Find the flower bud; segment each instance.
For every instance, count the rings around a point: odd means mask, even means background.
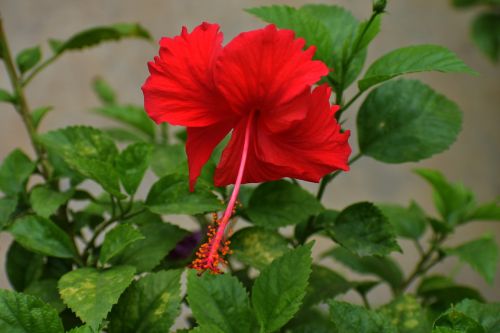
[[[387,4],[387,0],[374,0],[373,3],[373,12],[376,13],[383,13]]]

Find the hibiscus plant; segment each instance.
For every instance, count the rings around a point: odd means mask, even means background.
[[[493,284],[499,256],[495,238],[489,234],[453,247],[445,243],[460,226],[479,220],[500,220],[499,200],[478,204],[469,188],[447,180],[440,171],[418,168],[415,172],[431,186],[438,216],[427,213],[414,201],[407,206],[360,201],[338,211],[324,206],[322,199],[327,187],[338,175],[355,176],[356,170],[348,171],[359,158],[367,156],[383,163],[402,163],[423,160],[447,149],[456,140],[463,119],[458,105],[419,80],[396,78],[408,73],[431,71],[476,74],[455,53],[439,45],[417,45],[398,48],[365,66],[367,48],[378,34],[387,2],[375,0],[371,17],[361,22],[346,9],[333,5],[265,6],[246,10],[269,24],[225,42],[219,25],[205,22],[176,36],[161,38],[157,56],[152,55],[143,89],[145,107],[121,103],[114,89],[101,78],[96,78],[92,87],[102,103],[92,111],[116,121],[119,127],[101,129],[77,125],[41,133],[37,130],[51,107],[31,108],[24,90],[45,68],[66,53],[125,38],[153,39],[143,26],[136,24],[118,24],[87,29],[64,40],[50,40],[51,55],[42,58],[40,46],[28,48],[13,56],[0,20],[0,56],[12,86],[0,90],[0,101],[11,104],[22,119],[34,149],[32,157],[17,148],[4,158],[0,168],[0,229],[14,238],[7,251],[5,270],[13,290],[0,290],[0,332],[53,333],[132,333],[187,332],[227,333],[302,332],[374,333],[379,332],[500,332],[500,303],[488,303],[475,288],[457,283],[452,276],[434,274],[430,269],[452,255],[474,268],[488,283]],[[397,239],[412,240],[419,257],[405,256],[406,262],[414,262],[414,270],[405,273],[390,254],[402,251]],[[359,98],[364,98],[357,114],[357,139],[345,128],[344,119]],[[387,285],[392,299],[382,306],[370,294],[378,285]],[[326,258],[357,273],[360,279],[348,278],[332,269]],[[317,239],[330,243],[330,249],[312,259],[312,250]],[[167,222],[171,215],[187,215],[197,227]],[[359,294],[359,304],[346,302],[342,295],[348,292]],[[304,189],[305,182],[319,182],[316,194]],[[355,95],[345,92],[352,85],[358,86]]]

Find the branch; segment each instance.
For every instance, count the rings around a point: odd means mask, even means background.
[[[49,169],[46,161],[44,157],[45,153],[43,148],[36,140],[36,130],[32,120],[31,113],[24,94],[23,86],[15,68],[5,32],[3,26],[3,21],[0,14],[0,43],[4,62],[9,78],[17,100],[15,104],[15,108],[21,117],[30,138],[31,143],[40,162],[42,176],[45,180],[49,180]]]

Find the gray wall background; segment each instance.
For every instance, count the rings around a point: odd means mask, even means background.
[[[434,73],[416,76],[458,103],[464,112],[464,125],[457,142],[446,152],[425,161],[400,165],[386,165],[365,157],[354,165],[351,172],[340,177],[328,188],[324,202],[327,207],[341,208],[355,201],[395,202],[406,204],[413,198],[426,209],[433,211],[430,187],[410,171],[418,166],[440,169],[452,180],[463,182],[475,192],[479,201],[491,200],[500,194],[500,133],[499,129],[500,81],[500,66],[494,66],[474,47],[469,37],[469,23],[475,11],[460,12],[453,9],[447,1],[425,0],[408,0],[404,1],[390,1],[381,32],[369,50],[369,62],[392,49],[413,44],[426,43],[441,44],[458,53],[466,63],[479,72],[479,76]],[[16,52],[26,47],[42,43],[45,55],[50,53],[45,41],[49,38],[63,38],[88,27],[115,22],[137,21],[146,26],[153,34],[155,39],[178,34],[183,24],[191,28],[203,21],[218,22],[222,27],[226,41],[242,31],[260,27],[264,24],[241,10],[247,7],[277,3],[299,6],[307,1],[218,1],[130,0],[87,1],[67,0],[0,0],[0,9],[10,41],[11,49]],[[79,53],[68,53],[33,81],[26,93],[31,108],[52,105],[55,109],[41,126],[42,131],[79,123],[101,126],[111,124],[86,111],[99,104],[89,87],[93,76],[101,75],[117,88],[123,101],[141,104],[142,100],[140,87],[147,75],[146,62],[156,54],[157,46],[140,41],[130,40],[118,43],[113,43]],[[19,147],[32,154],[27,135],[17,114],[7,104],[0,104],[0,161],[14,148]],[[449,259],[434,271],[445,273],[453,272],[459,282],[477,285],[488,300],[500,300],[500,276],[493,285],[488,285],[474,272],[466,266],[456,271],[457,260]],[[448,244],[452,245],[476,238],[488,231],[493,232],[500,242],[500,224],[483,222],[470,224],[460,229]],[[359,18],[368,18],[371,8],[371,0],[336,0],[323,2],[345,6]],[[395,256],[407,272],[414,266],[417,254],[411,244],[402,242],[405,254]],[[11,240],[4,232],[0,237],[0,287],[8,288],[4,270],[5,252]],[[370,295],[374,303],[381,303],[388,299],[388,289],[379,287]],[[356,104],[347,116],[346,127],[354,129]],[[0,87],[10,88],[4,68],[0,66]],[[316,254],[325,249],[325,241],[321,239],[315,248]],[[356,152],[356,135],[355,130],[350,142]],[[356,295],[348,293],[347,298],[357,301]],[[316,189],[316,184],[308,184],[309,189]]]

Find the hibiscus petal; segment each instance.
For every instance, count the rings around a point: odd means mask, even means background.
[[[295,107],[293,112],[285,112],[281,107],[289,102],[311,85],[318,81],[321,76],[328,74],[328,67],[320,61],[313,61],[312,56],[316,48],[312,47],[304,51],[305,41],[301,38],[295,38],[292,30],[277,30],[273,24],[261,29],[242,33],[233,39],[223,50],[217,60],[215,74],[215,81],[218,88],[235,111],[247,115],[256,110],[268,113],[267,117],[268,122],[277,121],[276,125],[268,124],[268,128],[279,127],[305,117],[305,111]]]
[[[250,145],[248,150],[247,157],[242,183],[256,183],[277,180],[285,177],[293,172],[288,167],[275,165],[261,159],[258,154],[258,148],[261,143],[257,142],[259,134],[262,130],[258,125],[258,119],[252,119],[252,125],[250,137]],[[215,171],[214,182],[216,186],[226,186],[235,183],[237,176],[244,145],[245,131],[249,117],[245,117],[234,129],[232,133],[231,139],[222,154],[221,159]]]
[[[215,87],[213,76],[213,70],[215,61],[222,49],[223,36],[217,24],[202,23],[189,34],[184,26],[180,35],[173,38],[162,38],[160,42],[160,55],[148,64],[150,74],[142,88],[144,95],[144,103],[146,111],[151,118],[158,123],[167,122],[174,125],[193,126],[198,127],[210,125],[225,119],[230,115],[230,110],[224,100]]]
[[[331,89],[324,85],[307,94],[308,106],[307,116],[303,119],[294,122],[288,130],[275,133],[260,125],[259,114],[252,115],[253,123],[250,138],[251,145],[248,152],[246,165],[242,183],[250,183],[276,180],[287,177],[316,182],[327,174],[339,169],[345,171],[349,169],[348,160],[351,150],[348,141],[350,134],[349,130],[341,133],[341,128],[335,119],[334,114],[338,109],[337,105],[331,108],[329,100]],[[223,153],[215,174],[215,182],[217,186],[225,186],[235,182],[244,142],[244,134],[247,118],[235,127],[230,141]]]
[[[273,165],[285,167],[287,174],[283,173],[283,177],[290,177],[310,181],[317,182],[325,175],[339,169],[346,171],[349,170],[348,160],[351,150],[348,141],[350,134],[349,130],[341,133],[341,128],[334,118],[334,113],[338,110],[337,106],[331,107],[329,101],[331,90],[324,85],[315,89],[311,94],[309,100],[309,108],[306,118],[293,124],[289,130],[276,134],[260,131],[257,140],[259,144],[257,154],[261,160]]]
[[[233,125],[233,121],[227,121],[204,127],[188,127],[187,132],[186,153],[188,158],[190,191],[194,191],[194,187],[203,167],[210,157],[215,147],[221,142],[231,129]]]
[[[245,140],[245,130],[250,117],[246,117],[240,120],[234,129],[228,144],[222,153],[221,159],[215,170],[214,182],[216,186],[224,186],[235,183],[238,174],[238,170],[243,152],[243,147]],[[262,165],[255,154],[255,139],[258,128],[254,125],[257,123],[253,120],[250,137],[250,145],[248,151],[242,183],[254,183],[267,180],[272,180],[273,170],[267,170],[266,165]]]

